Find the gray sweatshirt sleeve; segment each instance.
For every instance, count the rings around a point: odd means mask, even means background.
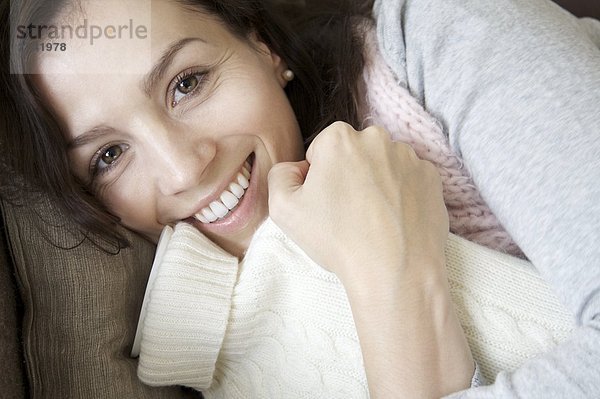
[[[600,51],[598,47],[600,24],[595,20],[580,21],[548,0],[376,0],[374,11],[381,48],[387,61],[410,91],[442,124],[454,149],[462,156],[485,200],[507,230],[576,318],[577,328],[571,337],[551,351],[526,362],[518,369],[501,373],[492,385],[468,390],[452,396],[463,398],[600,398]]]

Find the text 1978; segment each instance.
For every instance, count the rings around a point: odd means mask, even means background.
[[[44,43],[40,43],[39,46],[40,51],[66,51],[67,48],[66,43],[55,43],[48,42]]]

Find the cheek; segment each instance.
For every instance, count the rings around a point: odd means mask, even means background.
[[[297,161],[305,158],[305,154],[303,140],[300,129],[292,109],[286,99],[279,109],[281,119],[279,122],[279,126],[263,136],[261,138],[267,148],[274,156],[274,160],[278,162],[287,161]]]
[[[216,141],[226,135],[246,135],[257,136],[264,144],[274,161],[287,161],[301,159],[304,155],[303,140],[293,111],[285,93],[279,85],[265,77],[260,80],[253,80],[247,77],[243,79],[228,80],[222,84],[219,92],[212,97],[210,101],[200,106],[190,114],[192,118],[187,122],[189,130],[195,130],[195,125],[206,127],[205,134],[210,131]]]
[[[273,135],[261,138],[263,142],[272,156],[274,163],[280,162],[297,161],[304,159],[305,153],[302,138],[299,130],[293,129],[285,131],[278,131]]]
[[[156,203],[154,196],[149,190],[144,190],[141,185],[133,187],[134,186],[123,184],[121,185],[117,183],[108,189],[102,197],[102,200],[113,214],[120,218],[123,225],[128,228],[133,230],[154,241],[159,236],[163,226],[157,222]]]
[[[289,161],[302,159],[304,155],[303,139],[293,110],[283,89],[277,85],[271,85],[268,90],[263,87],[255,92],[257,94],[246,104],[240,106],[239,119],[244,118],[247,126],[255,123],[258,129],[254,131],[261,139],[276,161]]]

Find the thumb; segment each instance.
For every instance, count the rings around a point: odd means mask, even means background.
[[[283,162],[274,165],[269,172],[268,177],[268,183],[269,191],[277,191],[292,192],[297,190],[304,183],[309,167],[309,163],[305,160],[295,162]]]
[[[276,218],[284,212],[287,207],[294,208],[291,204],[291,195],[302,187],[306,178],[309,168],[309,164],[306,160],[295,162],[283,162],[274,165],[269,172],[268,177],[269,209],[271,217]]]

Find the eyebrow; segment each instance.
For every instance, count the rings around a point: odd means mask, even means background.
[[[88,144],[95,141],[101,137],[111,132],[113,129],[106,127],[97,127],[83,133],[67,143],[67,149],[69,151]]]
[[[146,95],[150,97],[156,86],[161,79],[168,68],[179,51],[189,44],[196,41],[207,43],[205,40],[198,38],[183,38],[172,43],[164,53],[146,76],[143,82],[143,88]],[[85,132],[67,143],[67,149],[72,150],[85,145],[98,139],[113,130],[105,127],[97,127]]]
[[[207,42],[205,40],[198,38],[184,38],[172,43],[153,67],[149,74],[145,77],[143,85],[144,91],[148,97],[150,97],[156,86],[161,79],[168,68],[179,51],[183,49],[187,45],[192,42],[199,41],[205,43]]]

